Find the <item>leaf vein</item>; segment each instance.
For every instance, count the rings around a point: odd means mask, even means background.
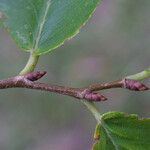
[[[115,143],[115,142],[109,132],[108,130],[107,132],[107,128],[106,130],[105,125],[102,125],[104,129],[105,130],[107,135],[108,135],[108,137],[114,146],[116,150],[119,150],[116,144]]]
[[[37,34],[37,38],[35,42],[35,47],[34,45],[33,51],[35,51],[38,47],[39,42],[41,37],[41,35],[44,25],[46,21],[46,19],[49,9],[51,5],[51,0],[48,0],[46,4],[46,8],[41,22],[39,26],[39,29]]]

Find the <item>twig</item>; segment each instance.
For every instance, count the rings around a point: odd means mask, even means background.
[[[122,80],[109,83],[101,84],[95,84],[88,87],[82,88],[73,88],[62,86],[52,85],[38,82],[34,82],[36,81],[43,77],[46,73],[46,72],[41,71],[37,71],[25,75],[21,75],[4,80],[0,80],[0,89],[15,88],[25,88],[39,90],[44,91],[53,92],[57,93],[74,97],[78,99],[83,99],[92,102],[100,101],[104,101],[108,99],[102,95],[98,93],[93,92],[96,91],[98,91],[106,89],[117,88],[126,88],[131,90],[140,91],[148,90],[149,88],[147,87],[143,84],[141,82],[129,79],[124,79]]]
[[[92,91],[98,91],[106,89],[119,88],[124,88],[134,91],[142,91],[149,90],[149,88],[144,84],[139,81],[130,79],[123,78],[125,79],[115,81],[113,82],[102,84],[96,84],[90,85],[88,89],[90,89]]]

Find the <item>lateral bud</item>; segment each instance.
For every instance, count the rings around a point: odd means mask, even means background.
[[[47,72],[45,71],[34,71],[36,72],[32,72],[30,73],[25,75],[24,77],[28,80],[32,81],[36,81],[43,77]]]
[[[85,94],[84,99],[91,101],[96,101],[94,102],[101,101],[106,101],[107,99],[107,98],[100,94],[91,92],[92,93],[89,93]]]
[[[92,102],[105,101],[108,99],[102,95],[98,93],[94,93],[86,89],[87,90],[82,91],[84,92],[78,93],[78,98],[80,99],[84,99]]]
[[[123,88],[124,88],[135,91],[145,91],[150,89],[144,84],[139,81],[130,79],[124,79],[123,82]]]

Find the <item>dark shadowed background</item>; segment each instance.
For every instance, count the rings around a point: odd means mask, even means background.
[[[150,66],[150,0],[103,0],[102,4],[97,8],[96,12],[87,25],[83,27],[80,33],[74,38],[67,42],[59,48],[46,55],[42,56],[37,67],[37,70],[47,70],[48,72],[47,76],[40,81],[44,82],[79,87],[85,86],[97,82],[101,82],[101,83],[118,79],[128,75],[136,73]],[[90,150],[93,142],[93,134],[96,121],[88,110],[76,99],[56,94],[23,89],[0,90],[0,150]],[[115,110],[131,113],[136,113],[141,117],[148,117],[150,113],[149,109],[150,103],[149,99],[150,95],[150,91],[137,93],[121,89],[114,89],[101,92],[108,97],[108,101],[97,104],[101,112],[102,113]],[[5,29],[0,28],[0,77],[1,79],[16,75],[24,66],[28,58],[29,54],[25,52],[20,51]],[[150,82],[147,79],[146,83],[150,86]]]

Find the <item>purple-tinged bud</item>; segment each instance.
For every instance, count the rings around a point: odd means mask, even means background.
[[[106,101],[107,99],[107,98],[100,94],[91,92],[92,93],[89,93],[85,94],[84,99],[91,101]]]
[[[149,90],[149,88],[144,84],[139,81],[130,79],[124,79],[123,82],[123,87],[128,89],[131,90],[138,91],[142,91]]]
[[[106,101],[107,99],[107,98],[100,94],[96,93],[94,93],[88,90],[84,90],[83,92],[79,92],[78,94],[78,98],[87,100],[92,102],[93,100],[93,102],[96,101],[94,102],[101,101]]]
[[[34,81],[38,80],[44,76],[47,72],[45,71],[36,71],[25,75],[25,78],[31,81]]]

